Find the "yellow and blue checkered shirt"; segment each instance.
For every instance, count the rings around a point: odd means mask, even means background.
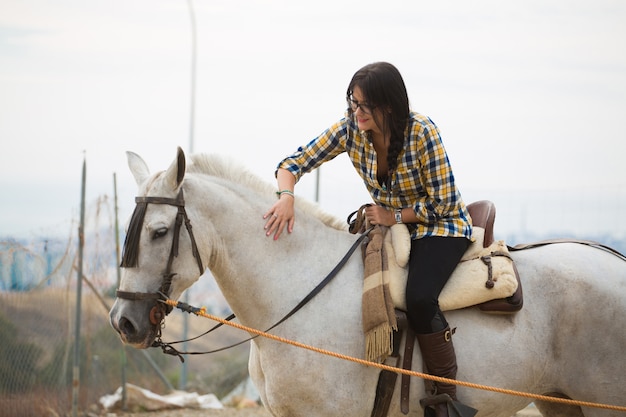
[[[418,223],[408,225],[412,239],[428,236],[448,236],[472,238],[472,228],[471,219],[455,183],[450,164],[437,127],[428,117],[412,112],[405,135],[406,140],[404,150],[400,152],[398,165],[389,182],[390,187],[380,184],[377,179],[377,156],[373,145],[365,132],[360,132],[355,121],[347,115],[305,146],[301,146],[294,154],[281,161],[277,166],[291,172],[298,181],[303,174],[309,172],[346,151],[374,201],[378,205],[392,209],[412,207],[418,219]]]

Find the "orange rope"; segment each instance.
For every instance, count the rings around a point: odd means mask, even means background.
[[[463,381],[445,378],[414,371],[407,370],[361,359],[307,345],[299,342],[287,339],[220,318],[216,316],[206,313],[206,306],[194,311],[196,315],[251,333],[273,340],[333,357],[353,362],[359,364],[380,369],[439,382],[458,385],[476,389],[539,400],[552,402],[575,406],[579,406],[597,408],[626,412],[626,406],[620,406],[573,400],[529,393],[477,384]],[[178,302],[171,300],[166,300],[163,302],[173,307],[178,307]]]

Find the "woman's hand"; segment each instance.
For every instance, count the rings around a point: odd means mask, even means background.
[[[274,240],[278,240],[286,225],[288,233],[292,233],[295,221],[294,200],[294,196],[287,194],[282,194],[277,202],[264,214],[263,218],[267,220],[264,228],[266,232],[266,236],[270,236],[273,232],[274,236]]]
[[[391,211],[383,207],[376,205],[371,205],[365,208],[365,215],[368,222],[372,225],[392,226],[396,223],[395,220],[393,211]]]
[[[263,219],[267,220],[264,227],[267,237],[274,233],[274,240],[278,239],[286,226],[289,233],[293,231],[295,220],[294,201],[295,203],[294,190],[296,179],[287,169],[278,168],[277,173],[278,191],[279,198],[277,202],[264,214]]]

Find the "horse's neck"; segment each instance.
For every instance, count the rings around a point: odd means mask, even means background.
[[[260,325],[276,321],[302,300],[331,270],[347,249],[335,235],[338,231],[326,230],[327,233],[309,233],[304,227],[296,228],[292,234],[282,236],[275,242],[271,236],[266,238],[261,224],[257,225],[259,237],[250,237],[244,240],[229,240],[229,249],[231,264],[231,276],[218,278],[219,284],[227,300],[238,316],[244,317],[250,321],[261,321]]]
[[[285,231],[278,241],[265,234],[263,214],[274,200],[260,198],[242,202],[242,195],[214,189],[210,195],[219,195],[219,198],[210,199],[205,197],[202,203],[202,224],[208,228],[203,233],[211,234],[215,237],[204,242],[203,252],[212,258],[221,258],[210,268],[224,296],[235,313],[243,320],[264,325],[297,304],[306,293],[324,278],[349,247],[355,236],[324,225],[314,219],[298,217],[293,234]]]

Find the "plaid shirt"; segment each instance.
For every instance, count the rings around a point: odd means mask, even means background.
[[[277,166],[291,172],[298,181],[303,174],[309,172],[343,152],[347,152],[352,163],[376,204],[391,209],[412,207],[419,222],[408,225],[412,239],[428,236],[450,236],[472,238],[472,230],[471,219],[455,183],[450,164],[437,127],[428,117],[412,112],[405,135],[406,143],[404,150],[400,152],[398,166],[387,185],[381,185],[377,179],[377,156],[373,145],[365,132],[360,132],[354,120],[347,115],[305,146],[299,147],[295,153],[281,161]]]

